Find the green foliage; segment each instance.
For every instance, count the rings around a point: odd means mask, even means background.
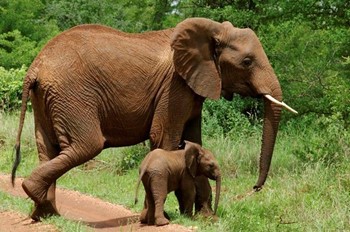
[[[23,79],[26,73],[26,68],[27,67],[23,66],[19,69],[13,69],[7,70],[2,67],[0,67],[0,111],[9,111],[20,108],[21,102],[22,87]]]
[[[107,25],[113,24],[115,6],[114,8],[110,1],[97,1],[83,0],[63,1],[55,0],[49,2],[46,7],[46,17],[50,19],[54,19],[61,30],[64,30],[80,24],[89,23],[99,23]]]
[[[261,126],[260,119],[262,113],[261,108],[260,102],[250,99],[243,99],[236,95],[232,102],[227,101],[223,99],[216,101],[211,101],[209,100],[205,101],[202,114],[203,114],[203,120],[202,124],[203,130],[203,134],[207,136],[221,135],[233,137],[236,136],[249,136],[250,134],[256,132],[254,128],[258,128]]]
[[[32,41],[28,38],[22,35],[19,30],[15,30],[6,33],[0,34],[0,58],[2,66],[8,69],[13,68],[21,67],[23,64],[29,66],[31,62],[34,58],[38,52],[38,48],[36,46],[36,42]]]
[[[148,146],[145,144],[140,144],[136,146],[127,147],[129,148],[124,148],[121,152],[122,159],[121,160],[120,165],[121,171],[125,171],[138,167],[138,166],[149,151],[149,146]]]
[[[329,117],[322,115],[320,116],[316,114],[310,114],[296,120],[289,121],[283,130],[286,131],[290,131],[287,135],[292,135],[297,132],[298,138],[301,142],[293,145],[291,151],[302,163],[320,163],[327,166],[331,165],[338,166],[350,159],[350,135],[342,119],[340,114]]]
[[[162,20],[164,17],[164,13],[163,9],[159,9],[159,4],[151,0],[133,1],[123,0],[119,1],[107,0],[96,1],[84,0],[80,0],[66,1],[57,0],[51,1],[46,5],[46,19],[55,20],[60,29],[61,30],[65,30],[79,24],[91,23],[104,24],[128,32],[139,32],[154,29],[160,29],[162,26],[162,21],[156,20],[158,19]]]
[[[29,66],[33,59],[39,51],[43,44],[54,35],[58,33],[58,29],[54,22],[45,20],[42,17],[42,13],[45,6],[41,0],[17,0],[15,1],[5,0],[0,2],[0,12],[1,16],[0,27],[0,57],[1,63],[0,65],[8,69],[11,68],[19,68],[23,65]]]
[[[331,115],[340,113],[345,122],[349,117],[349,109],[350,99],[345,97],[349,95],[350,81],[348,77],[349,69],[348,64],[344,63],[344,57],[348,57],[350,51],[347,45],[349,41],[350,29],[313,30],[308,23],[299,23],[290,21],[277,25],[271,25],[265,28],[261,37],[271,61],[280,80],[286,101],[291,103],[302,114],[313,112],[327,115]]]
[[[53,21],[47,20],[44,19],[44,10],[46,6],[43,1],[39,0],[18,0],[14,1],[10,0],[4,0],[0,2],[1,21],[0,22],[0,34],[5,33],[16,30],[20,31],[22,35],[28,38],[33,41],[39,42],[44,40],[46,41],[58,32],[57,27]]]
[[[313,28],[331,29],[333,27],[337,27],[348,28],[350,20],[350,3],[347,1],[332,0],[320,1],[309,0],[303,1],[298,1],[252,0],[247,1],[237,0],[221,0],[217,1],[207,0],[185,0],[178,3],[176,8],[182,13],[182,17],[205,17],[220,21],[230,21],[239,27],[249,27],[255,30],[270,24],[278,24],[287,21],[303,22],[307,21],[312,23]]]

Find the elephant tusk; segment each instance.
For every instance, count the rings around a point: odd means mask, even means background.
[[[272,102],[286,108],[288,110],[293,113],[298,114],[298,112],[297,111],[293,109],[285,103],[283,102],[281,102],[277,100],[270,95],[264,95],[264,97],[265,97]]]

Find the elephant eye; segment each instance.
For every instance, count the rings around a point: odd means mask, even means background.
[[[251,66],[252,62],[253,62],[251,58],[247,57],[245,58],[244,58],[242,62],[243,66],[248,68],[249,67]]]

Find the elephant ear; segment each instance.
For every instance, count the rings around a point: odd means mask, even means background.
[[[201,152],[201,150],[200,145],[187,141],[185,141],[185,159],[186,167],[190,174],[194,179],[197,174],[198,162],[198,158]]]
[[[190,18],[192,19],[187,19],[177,25],[175,28],[172,38],[171,46],[174,51],[173,60],[176,72],[178,72],[196,94],[213,99],[217,99],[220,97],[221,87],[221,81],[218,69],[217,68],[215,58],[215,36],[219,31],[221,24],[211,20],[203,18]]]

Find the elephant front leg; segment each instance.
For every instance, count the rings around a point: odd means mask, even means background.
[[[181,215],[182,213],[183,215],[185,210],[183,200],[184,202],[184,197],[182,195],[182,190],[178,189],[180,190],[176,190],[175,193],[175,195],[179,204],[179,208]]]
[[[203,214],[205,216],[213,216],[213,211],[211,206],[212,198],[212,191],[207,177],[203,176],[199,176],[195,178],[196,197],[195,198],[195,212]],[[187,140],[202,145],[201,134],[201,114],[200,116],[195,118],[187,123],[186,127],[183,134],[183,140]]]
[[[213,215],[213,211],[211,206],[212,198],[212,193],[208,178],[204,176],[197,176],[195,179],[196,192],[195,203],[195,211],[196,213],[200,213],[205,216],[211,216]]]
[[[193,208],[195,200],[196,192],[195,185],[193,179],[186,179],[188,180],[183,180],[183,182],[181,184],[181,188],[175,192],[180,205],[180,213],[183,214],[184,214],[189,217],[192,217],[193,213]]]

